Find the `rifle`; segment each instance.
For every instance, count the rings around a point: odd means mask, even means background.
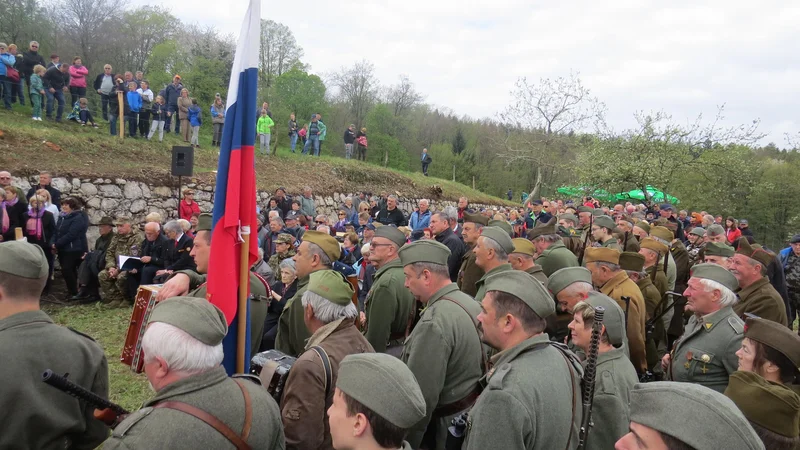
[[[654,331],[656,323],[671,310],[680,305],[685,303],[685,300],[680,300],[676,299],[668,306],[663,309],[660,313],[648,320],[647,319],[645,326],[646,336],[648,340]],[[677,292],[673,291],[666,291],[664,296],[674,296],[678,298],[683,298],[683,295]]]
[[[586,248],[587,247],[590,240],[591,234],[591,229],[593,222],[593,214],[590,218],[590,223],[585,237],[584,238],[583,247],[582,245],[581,251],[578,258],[578,266],[582,266],[582,264]]]
[[[84,401],[89,405],[95,407],[94,415],[95,419],[99,420],[114,428],[124,417],[131,413],[118,405],[91,392],[67,379],[69,373],[62,376],[55,374],[52,370],[48,369],[42,375],[42,381],[80,400]]]
[[[594,318],[587,361],[584,371],[583,387],[582,392],[583,401],[582,420],[579,432],[579,442],[576,450],[585,450],[589,432],[593,424],[591,420],[591,413],[595,388],[595,384],[599,342],[602,328],[602,325],[605,309],[599,306],[594,308]]]
[[[627,327],[629,312],[631,297],[627,296],[622,296],[621,299],[625,304],[624,316],[626,329],[627,329]]]

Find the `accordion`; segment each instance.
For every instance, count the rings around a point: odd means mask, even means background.
[[[129,366],[134,373],[142,373],[144,361],[141,344],[151,313],[157,302],[156,297],[159,291],[163,285],[143,285],[138,288],[130,321],[124,345],[120,358],[122,363]]]
[[[291,369],[297,358],[289,356],[277,350],[270,350],[265,352],[259,353],[252,357],[251,362],[251,374],[258,376],[262,384],[276,401],[280,405],[282,394]]]

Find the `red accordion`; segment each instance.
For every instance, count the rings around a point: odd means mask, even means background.
[[[132,371],[136,373],[142,373],[144,361],[142,347],[142,340],[153,309],[157,302],[156,297],[163,285],[144,285],[139,287],[136,296],[128,330],[120,359],[123,364],[130,366]]]

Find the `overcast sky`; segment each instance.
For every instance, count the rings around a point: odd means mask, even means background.
[[[288,25],[306,54],[303,59],[315,73],[324,74],[364,58],[374,63],[381,84],[394,84],[400,74],[407,74],[428,103],[447,107],[475,118],[493,117],[510,102],[510,92],[518,77],[538,78],[568,76],[571,70],[580,72],[584,84],[608,107],[608,121],[615,129],[633,126],[633,111],[665,110],[678,120],[687,121],[702,113],[710,119],[719,105],[726,104],[726,124],[735,125],[762,119],[761,131],[781,148],[786,145],[784,133],[800,133],[800,42],[798,35],[800,0],[657,1],[629,0],[538,2],[531,0],[494,0],[479,2],[471,0],[262,1],[262,17]],[[248,0],[173,0],[168,3],[150,0],[133,0],[138,3],[167,5],[183,21],[215,26],[225,33],[238,33]]]

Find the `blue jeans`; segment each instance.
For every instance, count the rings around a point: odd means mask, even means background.
[[[110,130],[110,134],[113,136],[117,136],[117,129],[116,125],[118,120],[118,115],[111,113],[109,113],[108,118]]]
[[[313,136],[309,136],[307,139],[303,149],[302,154],[307,155],[309,152],[309,148],[313,141],[314,151],[314,156],[319,156],[320,148],[320,143],[318,134]]]
[[[290,138],[291,152],[294,153],[295,153],[295,148],[297,143],[298,137],[297,133],[293,133]]]
[[[0,76],[0,83],[2,83],[2,88],[3,100],[5,108],[11,110],[11,96],[12,82],[9,78],[4,75]]]
[[[172,114],[171,116],[167,115],[165,123],[165,130],[168,134],[170,131],[171,122],[172,122],[174,118],[175,126],[174,134],[180,134],[180,121],[178,115],[178,109],[177,105],[169,105],[168,109]]]
[[[46,115],[48,119],[53,117],[52,116],[54,98],[58,103],[56,118],[56,121],[61,121],[63,113],[65,101],[64,94],[62,90],[57,90],[52,94],[48,88],[46,91],[47,100],[46,107]]]

